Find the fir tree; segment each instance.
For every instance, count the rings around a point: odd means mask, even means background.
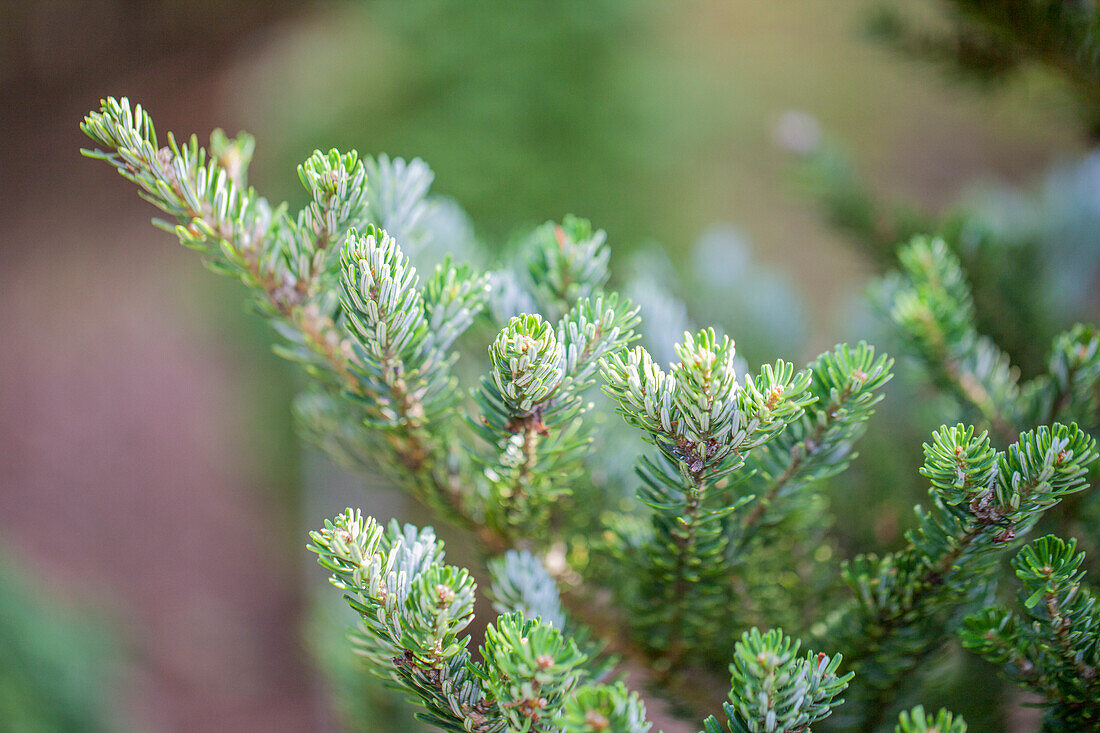
[[[149,114],[125,100],[108,99],[83,122],[96,150],[170,219],[158,223],[201,253],[210,269],[240,279],[279,335],[278,353],[302,365],[309,386],[295,408],[305,436],[348,465],[385,474],[444,520],[469,530],[488,560],[495,611],[478,649],[470,639],[478,583],[468,569],[449,564],[433,529],[380,523],[350,508],[311,534],[311,549],[361,620],[352,640],[371,670],[407,693],[426,722],[447,731],[647,731],[644,700],[616,674],[633,669],[707,731],[807,732],[837,720],[871,731],[892,715],[914,673],[961,628],[967,646],[1003,665],[1046,699],[1052,722],[1094,723],[1096,618],[1070,545],[1044,540],[1015,562],[1032,610],[1042,598],[1044,612],[1029,627],[1006,610],[971,616],[995,594],[1000,564],[1051,509],[1084,488],[1094,460],[1100,362],[1094,328],[1081,325],[1055,340],[1048,371],[1025,382],[992,340],[979,335],[966,273],[942,239],[920,237],[901,250],[901,269],[883,288],[891,319],[911,354],[925,363],[936,386],[955,399],[961,416],[931,435],[920,472],[930,485],[930,503],[898,552],[839,563],[829,552],[826,482],[850,465],[894,364],[868,344],[838,345],[803,367],[781,359],[748,370],[731,339],[708,328],[684,333],[667,367],[635,342],[644,326],[636,305],[608,290],[609,252],[604,233],[577,217],[544,225],[525,239],[512,265],[486,273],[445,258],[427,275],[416,269],[417,251],[453,248],[433,214],[429,169],[421,162],[317,151],[298,170],[311,201],[299,212],[271,204],[246,185],[252,139],[214,134],[208,151],[195,138],[161,147]],[[600,441],[624,432],[637,457],[633,479],[597,469]],[[467,384],[456,364],[474,325],[493,329],[480,379]],[[899,731],[965,731],[965,723],[945,711],[930,717],[919,706],[897,717]],[[729,673],[728,702],[708,698],[698,680],[720,678]],[[805,601],[798,586],[829,588],[819,607]],[[554,547],[564,559],[551,574],[544,559]],[[810,638],[822,652],[805,652],[796,637]],[[776,568],[794,574],[794,583],[779,582]]]

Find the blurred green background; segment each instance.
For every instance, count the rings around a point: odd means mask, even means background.
[[[271,199],[303,200],[293,167],[318,146],[426,159],[436,172],[435,189],[463,206],[488,251],[501,251],[524,227],[575,212],[607,230],[620,274],[648,267],[686,296],[690,319],[725,327],[752,363],[775,355],[804,360],[841,339],[876,336],[876,326],[860,303],[880,263],[825,218],[788,147],[833,140],[878,197],[932,213],[966,201],[1010,211],[1038,199],[1086,155],[1090,144],[1060,81],[1032,67],[995,89],[979,89],[873,41],[864,33],[871,0],[667,3],[615,0],[534,3],[391,0],[323,3],[105,0],[91,3],[48,2],[0,4],[0,94],[7,129],[0,144],[3,165],[0,351],[0,610],[0,649],[0,730],[281,730],[408,729],[406,717],[383,691],[359,678],[339,638],[347,617],[312,600],[324,577],[302,550],[306,529],[349,503],[383,516],[424,517],[386,489],[344,476],[296,443],[288,415],[293,373],[270,354],[264,325],[242,311],[241,289],[209,276],[172,238],[147,225],[153,212],[105,168],[78,158],[78,121],[104,95],[127,95],[150,108],[162,131],[249,130],[258,140],[251,182]],[[940,404],[920,404],[899,380],[877,420],[889,432],[862,449],[889,458],[860,462],[834,504],[861,517],[841,530],[848,549],[881,549],[897,542],[918,496],[919,442],[938,421]],[[917,12],[941,23],[943,9],[935,0],[912,0]],[[1056,321],[1095,307],[1083,294]]]

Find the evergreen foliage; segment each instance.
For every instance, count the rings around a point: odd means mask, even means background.
[[[1038,192],[1005,189],[957,203],[941,213],[928,213],[909,201],[891,202],[858,174],[856,163],[835,143],[826,141],[804,155],[800,176],[821,203],[830,221],[845,233],[879,267],[887,271],[896,268],[898,243],[939,238],[965,275],[974,328],[1005,351],[1023,378],[1041,375],[1047,366],[1049,341],[1057,338],[1062,323],[1092,316],[1088,310],[1100,265],[1093,242],[1098,219],[1095,200],[1097,161],[1095,153],[1077,165],[1060,167],[1048,176]],[[883,297],[884,308],[889,312],[894,305],[889,297]]]
[[[1004,78],[1030,63],[1041,64],[1061,74],[1077,92],[1089,123],[1094,126],[1100,121],[1100,10],[1094,2],[1066,2],[1062,0],[1033,0],[1023,3],[1006,0],[946,0],[942,3],[953,21],[949,30],[930,30],[906,15],[898,3],[882,3],[873,20],[872,29],[880,36],[912,54],[946,64],[969,77],[988,82]]]
[[[629,693],[620,681],[612,686],[593,685],[582,688],[566,702],[561,718],[562,729],[579,733],[599,733],[603,731],[620,731],[624,733],[646,733],[651,729],[651,725],[645,718],[645,709],[636,694]]]
[[[1012,565],[1021,584],[1020,599],[1023,616],[1002,606],[990,607],[966,619],[961,636],[964,645],[1002,668],[1010,679],[1043,698],[1051,730],[1092,730],[1100,726],[1100,615],[1095,606],[1095,592],[1082,582],[1084,555],[1076,552],[1076,543],[1047,535],[1022,548],[1013,560]]]
[[[979,336],[974,321],[974,307],[962,268],[942,239],[927,239],[918,237],[898,253],[904,273],[888,279],[884,301],[891,304],[890,315],[910,349],[923,357],[938,387],[956,395],[960,403],[977,413],[972,417],[985,421],[1002,439],[1011,437],[1013,426],[1020,421],[1014,411],[1019,401],[1017,374],[1010,368],[1008,358],[987,338]]]
[[[526,551],[509,550],[503,556],[492,559],[488,565],[493,578],[491,593],[494,600],[494,609],[499,613],[517,612],[527,618],[539,617],[546,623],[561,629],[565,627],[565,617],[556,583],[539,558]]]
[[[917,507],[918,526],[907,534],[907,548],[881,557],[861,556],[845,567],[845,580],[852,589],[853,601],[836,619],[836,635],[849,652],[859,683],[857,701],[867,703],[866,719],[875,720],[911,671],[943,644],[944,637],[957,625],[960,609],[987,599],[999,560],[1049,509],[1067,496],[1087,487],[1084,472],[1097,455],[1095,440],[1075,425],[1042,427],[1024,434],[1006,451],[994,451],[987,435],[962,424],[937,431],[925,449],[926,461],[920,473],[931,482],[931,512]]]
[[[895,729],[895,733],[966,733],[967,725],[962,719],[943,709],[933,716],[926,713],[921,705],[912,710],[903,712],[900,717],[898,725]]]
[[[1000,610],[971,615],[996,596],[999,564],[1056,505],[1086,488],[1095,457],[1100,358],[1095,327],[1079,325],[1056,339],[1045,372],[1024,383],[1006,355],[979,331],[967,273],[945,239],[921,237],[904,246],[883,296],[900,339],[959,408],[961,422],[939,428],[924,448],[930,500],[898,551],[837,562],[840,549],[828,534],[830,486],[848,466],[892,375],[893,360],[864,343],[838,345],[801,368],[779,359],[749,370],[729,337],[708,328],[685,333],[666,367],[636,340],[640,308],[607,289],[610,256],[604,233],[576,217],[544,225],[520,242],[510,265],[485,273],[446,257],[423,279],[413,262],[430,250],[463,252],[470,239],[441,224],[425,163],[337,152],[315,153],[298,170],[311,201],[295,216],[245,186],[252,139],[213,134],[209,153],[196,140],[160,147],[148,114],[111,98],[82,127],[99,148],[87,154],[108,161],[172,220],[161,225],[201,252],[210,268],[241,280],[281,337],[278,353],[301,364],[310,385],[295,407],[304,435],[353,468],[382,471],[441,518],[471,531],[488,561],[495,611],[478,649],[471,642],[477,586],[471,571],[448,563],[432,528],[380,524],[351,508],[311,534],[311,548],[360,619],[352,641],[373,672],[407,693],[426,722],[446,731],[647,731],[644,701],[617,676],[605,646],[709,732],[806,731],[836,724],[879,730],[905,696],[905,682],[961,628],[965,645],[1003,665],[1026,685],[1046,696],[1051,721],[1092,722],[1096,664],[1096,617],[1071,543],[1043,539],[1016,560],[1030,622]],[[900,714],[899,731],[966,731],[962,719],[917,708]],[[597,429],[601,440],[637,457],[633,478],[597,466],[614,460],[592,451]],[[732,682],[722,721],[694,678],[713,679],[728,667]],[[476,366],[456,363],[483,333],[490,333],[480,381],[465,378]],[[778,630],[779,624],[835,653],[800,653],[802,643]]]
[[[832,707],[843,702],[835,699],[845,689],[853,674],[838,675],[837,670],[841,662],[840,655],[815,654],[811,651],[799,656],[800,643],[775,630],[762,634],[755,628],[745,634],[734,648],[734,659],[731,665],[731,702],[724,705],[730,733],[791,733],[808,729],[811,724],[829,715]],[[719,733],[722,729],[717,720],[712,717],[705,721],[705,733]]]

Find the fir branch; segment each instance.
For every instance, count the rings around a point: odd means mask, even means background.
[[[967,724],[960,716],[956,716],[946,710],[942,709],[933,716],[925,713],[924,707],[918,705],[911,710],[902,712],[899,717],[899,722],[895,729],[895,733],[967,733]]]
[[[605,390],[617,403],[626,422],[642,430],[646,439],[660,449],[656,458],[644,456],[637,470],[643,482],[637,497],[653,510],[654,533],[641,558],[635,558],[636,570],[647,588],[635,622],[653,651],[669,655],[671,669],[706,638],[721,611],[722,577],[728,572],[727,541],[723,529],[723,519],[752,497],[732,497],[727,476],[744,464],[742,453],[772,440],[794,421],[813,398],[806,393],[811,379],[807,371],[796,374],[792,364],[781,362],[763,367],[759,375],[739,385],[734,367],[735,350],[729,338],[718,339],[711,329],[688,335],[676,349],[681,360],[666,374],[640,346],[624,355],[612,354],[604,364]]]
[[[579,299],[560,321],[557,330],[557,339],[565,345],[565,381],[561,390],[578,394],[589,388],[594,382],[604,358],[625,349],[637,336],[635,330],[639,322],[638,310],[630,300],[615,293],[608,293]]]
[[[1075,541],[1066,542],[1054,536],[1046,536],[1022,548],[1011,563],[1021,583],[1020,601],[1026,617],[998,605],[967,618],[959,633],[964,645],[1003,669],[1009,678],[1043,697],[1050,718],[1067,730],[1088,730],[1100,724],[1100,640],[1100,615],[1097,611],[1095,593],[1082,583],[1084,553],[1077,553]]]
[[[558,628],[531,620],[525,620],[520,613],[502,615],[488,627],[481,651],[484,662],[480,675],[488,692],[493,695],[510,730],[551,732],[559,730],[554,720],[581,678],[581,666],[586,658],[571,640],[565,639]]]
[[[743,469],[739,472],[757,497],[737,524],[738,546],[744,546],[764,524],[773,525],[781,522],[791,509],[776,506],[781,500],[787,505],[797,501],[797,495],[806,486],[842,471],[856,456],[852,447],[866,430],[866,425],[882,395],[878,391],[891,377],[892,360],[883,355],[876,358],[874,348],[861,341],[853,350],[845,343],[819,356],[808,368],[813,377],[809,390],[813,398],[798,421],[793,422],[783,434],[750,454]]]
[[[390,235],[369,225],[364,236],[352,231],[342,249],[342,308],[355,343],[361,394],[371,396],[362,406],[369,422],[384,432],[406,486],[421,500],[449,509],[475,526],[460,488],[449,478],[445,462],[447,447],[436,438],[441,433],[428,428],[440,422],[456,398],[454,379],[449,375],[450,353],[438,347],[453,340],[453,335],[431,330],[431,317],[419,287],[416,272]],[[484,302],[484,281],[480,281],[480,297],[469,298],[470,291],[455,290],[464,311],[459,320],[467,325]],[[452,329],[461,327],[452,321]]]
[[[488,513],[487,520],[501,527],[521,527],[536,519],[534,512],[565,490],[563,484],[545,469],[535,472],[539,459],[540,438],[550,438],[551,426],[546,423],[552,399],[565,378],[565,346],[558,340],[553,326],[535,315],[514,317],[490,348],[491,374],[484,381],[478,397],[483,409],[482,434],[496,449],[499,456],[487,471],[491,489],[490,504],[500,510]],[[574,404],[567,406],[574,415],[578,406]],[[560,421],[552,421],[554,428],[561,427]],[[554,435],[556,441],[570,436]]]
[[[620,721],[629,730],[648,731],[644,705],[621,685],[595,686],[584,666],[586,655],[556,626],[515,612],[502,615],[489,625],[480,651],[481,663],[470,658],[469,637],[460,635],[473,619],[475,583],[466,570],[444,564],[444,549],[430,528],[401,527],[394,523],[385,531],[373,520],[350,508],[310,536],[319,563],[332,573],[331,582],[345,592],[346,601],[360,615],[361,625],[353,639],[373,671],[409,692],[425,709],[417,716],[445,731],[457,733],[503,733],[507,731],[554,733],[563,730],[585,730],[602,719]],[[525,561],[515,554],[512,563]]]
[[[415,272],[392,238],[380,230],[369,229],[366,235],[351,234],[340,250],[347,258],[328,258],[331,249],[351,228],[364,222],[364,208],[372,199],[380,209],[372,215],[397,222],[410,233],[421,218],[417,196],[422,196],[431,177],[423,163],[382,160],[369,166],[382,180],[381,188],[367,185],[364,166],[355,153],[314,153],[298,170],[312,199],[293,222],[285,215],[285,205],[274,209],[252,189],[241,190],[252,149],[251,137],[231,141],[216,132],[210,157],[193,136],[181,147],[170,133],[167,147],[159,147],[152,119],[140,106],[132,108],[126,99],[105,99],[101,110],[87,116],[81,128],[102,149],[83,153],[109,162],[139,187],[142,196],[177,220],[174,230],[184,244],[202,251],[213,270],[236,277],[257,294],[262,311],[287,343],[276,348],[282,356],[296,361],[333,390],[354,397],[358,421],[366,416],[375,427],[388,426],[386,440],[369,442],[384,448],[379,454],[413,495],[447,509],[449,515],[472,529],[490,551],[503,550],[509,543],[502,535],[480,524],[466,502],[464,482],[448,464],[449,448],[434,442],[425,427],[456,395],[448,374],[452,344],[487,302],[487,279],[462,268],[441,268],[421,293]],[[353,427],[344,430],[343,456],[363,455],[363,445],[351,450],[347,440],[364,438],[363,432]],[[335,294],[340,287],[328,281],[329,274],[342,281],[344,315],[354,332],[346,333]],[[370,260],[378,270],[364,272],[360,266]],[[319,416],[317,409],[299,411],[299,415]]]
[[[218,155],[208,156],[194,135],[181,147],[170,132],[167,146],[160,148],[152,119],[140,105],[132,109],[128,100],[103,99],[101,111],[89,113],[80,127],[101,149],[81,151],[84,155],[109,162],[123,176],[138,185],[140,195],[174,219],[176,224],[157,222],[160,226],[174,232],[184,245],[203,251],[212,270],[235,277],[260,295],[261,310],[291,344],[280,353],[305,364],[314,373],[332,372],[344,388],[351,386],[349,356],[331,317],[312,299],[320,290],[317,281],[325,247],[318,247],[320,231],[303,230],[289,221],[282,206],[274,209],[252,189],[240,190],[235,181],[244,181],[254,142],[245,135],[232,143],[222,134],[213,135]],[[342,156],[334,150],[328,157],[316,154],[304,165],[302,179],[318,201],[322,190],[333,192],[324,203],[347,216],[320,215],[336,228],[325,236],[341,234],[336,229],[352,222],[360,207],[362,167],[354,155]],[[330,164],[324,175],[313,176],[323,165],[322,161]]]
[[[799,733],[810,730],[812,724],[829,716],[834,708],[844,701],[838,697],[845,689],[854,674],[839,675],[837,671],[841,661],[841,656],[810,652],[799,656],[800,642],[790,639],[780,630],[772,630],[762,634],[755,628],[744,634],[734,649],[734,659],[730,666],[731,680],[730,702],[724,705],[729,733]],[[705,720],[705,733],[724,733],[722,726],[715,717]]]
[[[306,234],[303,239],[311,244],[292,258],[292,264],[314,253],[315,261],[299,265],[298,270],[310,273],[324,260],[320,255],[353,226],[363,220],[366,192],[366,175],[355,151],[342,155],[333,149],[327,154],[317,151],[304,163],[298,166],[298,175],[304,187],[311,194],[312,200],[298,215],[297,230]],[[314,278],[307,276],[312,283]]]
[[[583,392],[592,384],[600,362],[606,356],[622,349],[635,338],[636,310],[629,302],[614,294],[582,299],[564,316],[556,328],[535,314],[513,317],[490,348],[491,370],[476,398],[482,407],[481,423],[475,425],[496,454],[486,460],[490,494],[486,520],[493,526],[531,533],[530,528],[544,521],[547,506],[568,491],[568,479],[579,474],[589,440],[587,428],[579,418],[590,409],[582,400]]]
[[[856,600],[834,621],[859,677],[858,698],[868,706],[862,729],[872,731],[884,706],[904,675],[941,644],[959,608],[983,595],[998,560],[1036,523],[1043,513],[1069,495],[1085,488],[1086,469],[1097,457],[1095,440],[1077,427],[1057,425],[1026,432],[1005,452],[994,452],[985,433],[976,436],[973,427],[941,428],[925,446],[926,460],[921,472],[932,484],[933,512],[918,511],[918,526],[907,534],[908,546],[900,552],[880,558],[860,557],[845,567],[845,578]]]
[[[447,395],[448,349],[484,305],[487,283],[469,271],[441,266],[419,294],[413,269],[388,236],[379,230],[351,238],[342,250],[350,255],[343,268],[345,306],[355,339],[349,338],[335,321],[331,292],[322,282],[331,245],[343,236],[343,229],[362,222],[364,200],[371,205],[370,218],[390,223],[422,244],[425,237],[415,231],[426,213],[420,202],[431,174],[421,162],[369,161],[368,171],[380,182],[365,186],[362,165],[353,154],[314,154],[298,171],[312,198],[295,223],[250,190],[241,192],[252,147],[251,137],[232,142],[215,134],[212,144],[218,154],[209,160],[194,137],[182,148],[170,137],[168,147],[159,148],[151,117],[139,107],[133,111],[127,101],[105,100],[102,111],[90,114],[82,128],[104,151],[85,153],[106,160],[141,188],[143,196],[180,222],[175,231],[185,244],[202,250],[215,270],[237,277],[261,296],[262,309],[290,344],[279,353],[303,363],[313,376],[334,373],[334,387],[354,396],[374,427],[391,427],[383,440],[375,439],[323,392],[299,404],[307,432],[345,459],[360,464],[374,446],[382,449],[373,455],[396,470],[399,481],[416,496],[446,509],[447,515],[473,530],[488,552],[501,552],[513,543],[508,534],[481,523],[478,512],[468,504],[467,483],[451,464],[451,449],[432,440],[426,425],[443,408],[432,400]],[[634,316],[629,306],[606,300],[589,312],[595,317],[573,321],[572,331],[589,339],[591,347],[577,359],[579,387],[585,385],[600,354],[629,339]],[[360,265],[373,258],[380,269],[369,274]],[[325,425],[340,426],[334,434],[323,430]],[[590,270],[596,283],[603,282],[597,270]],[[596,337],[590,331],[593,323],[602,330]]]
[[[526,551],[509,550],[505,555],[491,560],[488,567],[494,579],[490,592],[494,600],[494,609],[499,613],[519,613],[526,618],[538,618],[560,629],[565,627],[565,617],[556,583],[539,558]]]
[[[376,158],[367,160],[365,164],[366,175],[372,183],[367,192],[367,201],[369,216],[377,228],[385,230],[412,255],[430,244],[430,234],[423,225],[431,210],[427,195],[435,175],[426,163],[418,158],[411,161],[380,155]]]
[[[1095,426],[1100,416],[1100,335],[1095,328],[1077,323],[1072,329],[1056,337],[1048,361],[1048,373],[1033,380],[1026,385],[1024,399],[1028,404],[1027,413],[1035,423],[1048,424],[1057,420]]]
[[[540,558],[525,550],[510,550],[503,555],[490,560],[487,565],[493,579],[490,591],[494,609],[500,614],[517,613],[528,619],[536,618],[565,632],[587,657],[585,668],[590,678],[597,681],[603,679],[618,662],[617,658],[603,654],[607,642],[593,635],[587,626],[576,623],[566,616],[557,583]],[[588,607],[579,607],[590,618],[594,611]]]
[[[449,354],[456,340],[464,334],[486,307],[489,296],[489,274],[477,273],[470,265],[453,263],[449,257],[445,257],[425,284],[422,294],[430,335],[430,349],[442,354]]]
[[[598,293],[609,279],[608,265],[610,254],[604,230],[594,230],[589,220],[567,215],[560,224],[548,222],[531,233],[522,246],[525,256],[528,281],[541,312],[555,318],[564,313],[578,301]]]
[[[730,571],[721,581],[725,589],[725,633],[734,638],[748,626],[762,623],[809,624],[811,619],[797,613],[799,594],[804,594],[812,609],[821,602],[814,592],[827,593],[833,570],[825,567],[815,554],[825,541],[828,523],[823,514],[825,501],[818,488],[823,480],[843,470],[857,456],[853,447],[865,431],[886,382],[891,378],[892,361],[862,342],[853,348],[845,344],[819,356],[808,368],[813,378],[808,392],[812,398],[801,418],[791,423],[785,432],[747,455],[745,465],[730,478],[742,496],[753,496],[746,509],[725,519],[726,562]],[[777,585],[777,573],[798,572],[797,588]],[[802,588],[816,579],[816,588]]]
[[[503,732],[503,725],[493,720],[493,706],[469,668],[468,637],[458,636],[472,619],[475,583],[464,570],[442,565],[443,549],[429,529],[421,533],[411,527],[402,529],[393,524],[386,534],[375,521],[349,509],[311,535],[311,550],[317,554],[319,563],[333,573],[332,583],[346,592],[347,601],[360,615],[363,625],[355,639],[376,673],[393,680],[418,698],[428,710],[424,718],[446,731]]]
[[[742,465],[741,450],[747,451],[771,440],[799,416],[810,398],[805,394],[811,380],[808,372],[795,373],[793,365],[784,361],[764,366],[759,375],[738,385],[734,368],[735,346],[726,336],[719,340],[711,328],[690,335],[676,347],[680,360],[666,375],[644,348],[636,347],[625,355],[611,354],[603,367],[607,394],[619,404],[619,412],[629,424],[639,429],[674,464],[684,464],[690,475],[707,474],[712,480],[724,476]]]
[[[611,685],[589,686],[583,687],[567,699],[558,721],[564,733],[646,733],[652,728],[645,716],[645,707],[636,693],[630,692],[621,681]]]
[[[955,395],[961,404],[976,411],[1004,444],[1015,442],[1020,422],[1018,374],[1010,365],[1008,358],[990,339],[979,335],[974,324],[974,306],[965,275],[957,259],[941,238],[916,237],[898,252],[904,274],[896,274],[886,281],[884,295],[891,318],[908,344],[922,360],[938,385]]]

